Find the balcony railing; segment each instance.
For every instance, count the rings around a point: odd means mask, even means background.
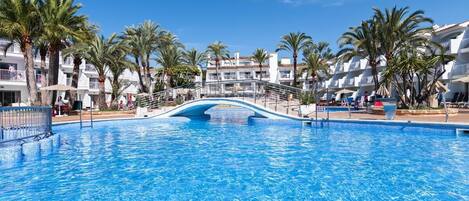
[[[253,76],[249,74],[249,75],[244,74],[240,74],[239,78],[240,76],[240,79],[252,79],[253,77]]]
[[[24,70],[16,70],[0,69],[0,80],[11,81],[26,81],[26,75]]]

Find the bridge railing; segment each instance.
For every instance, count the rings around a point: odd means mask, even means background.
[[[39,137],[43,135],[47,135],[51,134],[52,118],[52,111],[51,107],[32,106],[30,107],[0,107],[0,144],[13,141],[26,139],[31,138]]]
[[[148,107],[149,109],[153,109],[161,107],[181,104],[189,100],[193,100],[208,97],[228,97],[244,99],[266,108],[287,114],[300,115],[299,107],[302,94],[310,92],[295,87],[267,82],[268,81],[252,80],[232,80],[228,81],[223,81],[206,83],[205,86],[198,85],[184,86],[168,89],[151,94],[145,94],[137,96],[137,105],[141,107]]]

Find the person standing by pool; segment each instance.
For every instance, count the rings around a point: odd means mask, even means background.
[[[363,103],[364,107],[367,107],[368,105],[368,100],[369,102],[368,97],[368,92],[366,91],[365,90],[364,94],[363,98],[364,96],[363,100],[364,99]]]

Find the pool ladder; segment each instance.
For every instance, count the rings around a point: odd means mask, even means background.
[[[80,129],[87,127],[89,127],[93,128],[93,101],[91,101],[90,112],[90,122],[89,120],[90,124],[88,125],[83,125],[82,112],[82,105],[80,108]]]

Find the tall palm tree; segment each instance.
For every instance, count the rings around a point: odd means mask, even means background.
[[[150,58],[161,44],[162,37],[166,32],[160,26],[155,23],[151,21],[146,21],[139,25],[126,28],[122,37],[131,48],[130,54],[134,59],[135,66],[141,66],[136,71],[139,77],[140,87],[141,92],[147,92],[151,86],[150,63]]]
[[[108,67],[115,58],[115,55],[119,55],[126,51],[123,45],[123,42],[118,40],[117,34],[112,34],[108,39],[104,38],[104,36],[97,36],[92,40],[90,41],[88,51],[84,58],[91,64],[95,67],[98,74],[99,90],[99,108],[104,109],[108,107],[106,103],[105,90],[105,84]]]
[[[270,57],[266,50],[261,48],[257,48],[254,52],[252,56],[252,58],[256,63],[257,61],[260,71],[260,75],[259,80],[262,80],[262,73],[263,63],[265,63],[269,58]]]
[[[321,55],[316,53],[310,53],[310,54],[303,58],[303,60],[305,63],[307,67],[306,69],[307,75],[311,76],[312,80],[312,84],[317,90],[316,83],[320,80],[321,76],[325,76],[328,75],[329,65],[328,67],[327,60],[321,58]]]
[[[82,64],[82,60],[87,54],[88,50],[88,46],[87,42],[77,42],[63,50],[62,55],[64,58],[71,57],[73,58],[73,66],[71,82],[71,86],[75,88],[79,87],[78,86],[79,74],[80,65]],[[76,99],[77,101],[77,96],[76,92],[70,92],[70,102],[73,103]]]
[[[34,47],[35,45],[35,55],[39,54],[40,59],[40,63],[41,75],[40,77],[41,87],[45,87],[48,85],[47,80],[47,71],[46,67],[47,67],[46,61],[48,50],[48,42],[39,37],[35,42]],[[48,92],[44,91],[41,91],[41,105],[48,105]]]
[[[380,57],[380,40],[378,36],[378,31],[376,23],[372,20],[368,21],[363,21],[360,26],[350,28],[348,32],[343,33],[338,42],[340,47],[342,48],[337,54],[341,60],[349,61],[352,57],[357,56],[361,58],[367,58],[369,66],[370,66],[374,84],[374,89],[376,92],[379,88],[378,72],[377,68],[380,62],[381,62]]]
[[[144,70],[141,66],[140,58],[142,50],[144,50],[146,46],[146,44],[144,40],[140,35],[138,31],[138,27],[132,26],[126,28],[122,37],[126,43],[131,49],[129,53],[132,58],[133,56],[134,60],[134,69],[137,73],[139,79],[140,91],[143,92],[148,92],[148,89],[145,84],[143,80],[142,73],[142,69]]]
[[[217,80],[217,88],[220,89],[220,77],[219,73],[220,61],[227,58],[227,55],[229,55],[229,52],[226,45],[219,41],[215,41],[214,43],[210,44],[207,48],[208,53],[210,53],[210,55],[211,59],[215,61],[216,72]]]
[[[181,64],[183,60],[182,59],[183,57],[181,52],[179,48],[175,46],[170,45],[162,48],[160,48],[158,56],[155,61],[160,64],[162,67],[163,72],[162,74],[163,78],[162,79],[164,83],[166,88],[170,88],[171,73],[171,69]]]
[[[38,6],[41,13],[41,18],[43,26],[43,38],[49,42],[49,61],[48,84],[53,85],[58,83],[58,77],[60,58],[60,51],[66,48],[66,42],[74,38],[84,38],[88,36],[87,29],[88,27],[87,16],[78,14],[81,7],[80,3],[75,5],[73,0],[45,0]],[[55,91],[52,95],[51,105],[56,96]]]
[[[282,35],[282,39],[276,50],[276,52],[283,50],[292,53],[293,61],[294,75],[293,86],[297,86],[298,82],[297,81],[297,61],[299,53],[303,50],[312,42],[311,37],[306,35],[305,33],[297,32],[296,33],[292,32],[288,34],[283,36]]]
[[[37,33],[39,32],[41,23],[39,19],[39,14],[36,8],[37,1],[33,0],[2,0],[0,3],[0,36],[8,39],[12,41],[11,44],[15,43],[19,44],[24,57],[26,73],[26,82],[29,94],[30,100],[32,104],[37,104],[37,92],[36,79],[34,70],[33,47],[33,42],[37,37]]]
[[[428,23],[432,24],[433,20],[424,16],[424,13],[421,9],[409,14],[409,7],[400,8],[394,7],[392,10],[386,9],[384,11],[374,8],[374,16],[373,22],[376,26],[378,38],[380,42],[379,47],[380,53],[385,56],[388,68],[394,66],[393,58],[399,54],[399,49],[401,49],[409,44],[417,46],[428,42],[428,39],[423,35],[432,31],[432,26],[422,26],[423,23]]]
[[[88,25],[88,26],[83,33],[83,37],[79,38],[72,38],[71,43],[67,45],[67,48],[62,51],[62,55],[64,58],[69,57],[73,57],[73,66],[71,82],[71,87],[77,88],[78,86],[79,75],[80,67],[83,58],[87,53],[87,48],[88,50],[87,44],[92,40],[95,35],[97,31],[97,27],[92,25]],[[70,102],[73,103],[77,98],[77,91],[70,91]]]
[[[126,51],[120,51],[120,52],[114,55],[112,55],[112,59],[110,60],[109,67],[109,68],[110,73],[111,71],[112,77],[108,77],[108,79],[111,84],[111,107],[113,108],[117,108],[118,102],[119,99],[122,94],[123,91],[130,86],[130,83],[126,80],[120,79],[121,75],[128,69],[130,70],[133,68],[129,68],[134,64],[126,59]]]

